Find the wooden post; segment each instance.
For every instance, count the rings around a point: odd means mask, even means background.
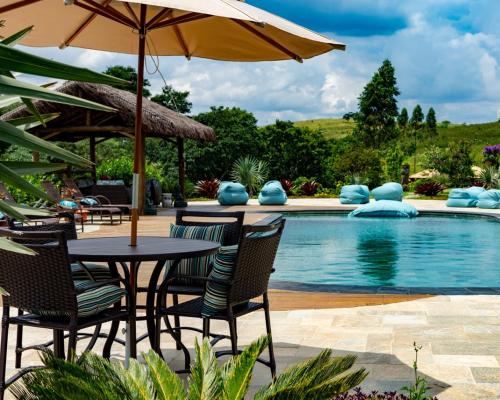
[[[140,8],[140,27],[139,31],[137,81],[136,108],[135,133],[134,150],[134,180],[133,201],[130,246],[137,246],[137,225],[139,213],[139,209],[141,209],[141,201],[144,197],[144,172],[142,159],[144,155],[142,132],[142,95],[144,79],[145,48],[146,34],[145,26],[146,22],[147,6],[141,3]]]
[[[185,199],[185,167],[184,146],[184,142],[183,138],[178,137],[177,140],[178,162],[179,185],[179,189],[180,193],[181,194],[183,199]]]
[[[92,163],[92,178],[94,181],[94,185],[97,181],[96,170],[96,139],[94,136],[90,137],[89,150],[89,156],[90,160]]]
[[[40,160],[40,153],[37,151],[33,151],[32,154],[32,161],[35,162],[39,162]]]

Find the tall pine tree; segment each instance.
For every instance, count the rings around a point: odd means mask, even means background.
[[[434,136],[437,135],[437,123],[435,110],[431,107],[428,111],[427,115],[426,116],[426,127],[430,135]]]
[[[419,135],[419,131],[423,128],[424,115],[421,107],[418,103],[413,110],[411,119],[410,120],[410,125],[413,135],[414,141],[414,145],[413,149],[414,151],[413,162],[413,166],[414,174],[416,171],[416,164],[417,144],[417,140]]]
[[[398,125],[400,129],[405,129],[407,126],[409,121],[409,117],[408,112],[406,108],[403,108],[400,113],[397,119]]]
[[[394,68],[389,60],[386,59],[381,66],[373,76],[371,80],[365,87],[359,98],[359,111],[356,115],[357,129],[357,133],[365,145],[377,148],[381,146],[385,142],[389,141],[397,136],[396,119],[398,116],[398,112],[396,96],[400,94],[397,84]]]

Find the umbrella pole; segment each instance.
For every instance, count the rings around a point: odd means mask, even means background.
[[[138,57],[137,80],[136,112],[135,127],[134,156],[133,185],[132,214],[130,246],[137,246],[137,228],[139,213],[140,200],[144,194],[144,165],[143,161],[144,153],[142,131],[142,97],[144,78],[145,48],[146,34],[145,29],[147,5],[141,5],[140,12],[140,24],[141,28],[139,34]]]

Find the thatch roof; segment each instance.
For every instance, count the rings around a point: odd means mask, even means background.
[[[109,137],[132,136],[134,132],[136,99],[133,93],[104,85],[76,82],[65,82],[57,91],[107,105],[117,110],[114,114],[90,110],[90,122],[88,116],[89,110],[81,108],[43,101],[36,101],[36,106],[41,113],[60,113],[59,117],[47,123],[47,127],[40,126],[30,130],[30,132],[40,137],[48,139],[74,142],[90,137]],[[181,138],[205,141],[215,140],[215,134],[212,128],[197,122],[192,119],[144,98],[143,103],[143,134],[148,137],[169,138]],[[23,117],[30,114],[24,105],[2,116],[4,120]]]

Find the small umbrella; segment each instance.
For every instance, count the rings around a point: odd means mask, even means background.
[[[138,82],[136,108],[133,207],[132,214],[131,245],[136,245],[139,200],[143,195],[144,177],[144,139],[141,131],[144,64],[146,54],[161,56],[182,55],[188,58],[197,57],[228,61],[269,61],[294,59],[298,62],[336,49],[344,50],[346,45],[334,41],[275,15],[237,0],[49,0],[0,0],[0,16],[6,21],[5,32],[10,34],[31,25],[35,26],[34,31],[23,40],[22,44],[33,46],[58,46],[62,48],[69,46],[133,54],[138,54]]]

